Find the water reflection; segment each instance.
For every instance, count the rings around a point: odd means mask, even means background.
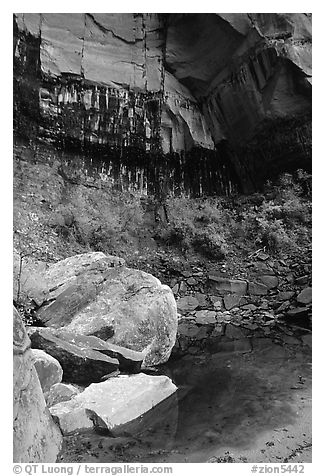
[[[311,371],[307,356],[301,351],[290,354],[290,350],[275,345],[269,351],[257,352],[243,355],[231,354],[226,355],[218,354],[199,357],[189,356],[181,360],[169,363],[162,371],[170,375],[178,387],[178,392],[135,421],[125,426],[115,433],[115,437],[95,434],[79,436],[73,441],[72,437],[66,439],[65,461],[73,461],[76,449],[86,445],[92,449],[92,460],[86,455],[76,461],[112,462],[116,461],[135,462],[205,462],[220,448],[224,446],[243,449],[253,446],[256,439],[265,431],[294,423],[297,418],[295,399],[298,393],[292,389],[302,375],[307,388],[311,383]],[[72,460],[66,458],[69,453]]]

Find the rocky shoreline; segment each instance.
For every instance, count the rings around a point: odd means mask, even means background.
[[[173,270],[174,276],[167,281],[175,295],[178,312],[178,329],[176,342],[171,357],[179,357],[188,353],[195,354],[205,349],[211,352],[230,351],[249,352],[250,350],[262,347],[270,342],[311,346],[311,315],[312,311],[311,262],[307,255],[304,261],[288,257],[287,263],[282,259],[275,259],[262,250],[245,264],[245,272],[228,278],[227,265],[220,265],[213,271],[198,266],[183,270]]]

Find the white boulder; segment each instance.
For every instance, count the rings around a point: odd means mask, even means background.
[[[141,373],[136,375],[124,376],[120,376],[113,378],[101,383],[92,384],[81,393],[68,401],[59,403],[50,408],[50,412],[59,425],[63,434],[68,434],[78,430],[83,430],[88,428],[99,427],[113,431],[125,424],[136,419],[166,399],[178,389],[167,376],[151,376]]]

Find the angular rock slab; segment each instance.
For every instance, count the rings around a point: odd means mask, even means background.
[[[29,330],[33,347],[39,349],[43,350],[59,361],[63,369],[63,378],[68,381],[83,384],[88,384],[92,382],[100,381],[103,376],[117,370],[119,366],[118,360],[107,356],[93,349],[79,346],[64,340],[55,334],[55,330],[44,328],[33,328]]]
[[[265,285],[261,283],[249,282],[248,285],[248,291],[250,295],[266,295],[268,291],[268,287]]]
[[[38,349],[32,349],[32,354],[33,362],[39,378],[42,389],[44,394],[48,392],[53,385],[61,382],[63,374],[62,368],[59,362],[53,357],[42,350]]]
[[[297,302],[300,304],[304,304],[306,305],[311,303],[312,301],[312,289],[311,287],[307,287],[300,292],[297,297]]]
[[[177,304],[177,308],[180,312],[184,312],[184,313],[192,311],[196,309],[200,304],[197,298],[192,296],[186,296],[179,299],[178,300],[176,304]]]
[[[120,370],[130,373],[140,373],[141,365],[145,357],[145,352],[139,352],[123,347],[115,345],[110,342],[107,342],[95,336],[88,336],[77,334],[63,330],[58,329],[52,331],[55,336],[79,347],[86,349],[91,349],[102,353],[119,361],[119,366]]]
[[[46,401],[48,408],[58,403],[69,400],[80,393],[81,390],[72,384],[58,383],[52,386],[46,397]]]
[[[62,402],[57,404],[50,408],[50,412],[59,425],[63,434],[67,434],[80,430],[96,427],[109,430],[114,434],[114,429],[120,430],[121,426],[134,420],[147,412],[174,393],[178,389],[167,376],[151,376],[140,373],[136,375],[128,376],[122,376],[100,383],[92,384],[81,393],[67,402]]]
[[[234,295],[230,294],[223,297],[225,298],[223,298],[225,309],[228,310],[232,309],[234,307],[239,306],[241,300],[241,296],[239,295]]]
[[[60,431],[54,422],[46,406],[40,383],[33,362],[30,347],[30,342],[23,324],[17,311],[14,308],[13,321],[13,439],[13,461],[16,463],[51,463],[56,462],[57,456],[60,450],[62,442],[62,436]]]
[[[216,322],[216,313],[215,311],[207,310],[200,310],[202,311],[197,311],[195,315],[195,322],[202,325],[215,324]]]
[[[295,292],[293,291],[283,291],[278,293],[277,298],[280,301],[286,301],[291,299],[295,294]]]
[[[241,295],[245,295],[247,291],[247,282],[242,280],[230,279],[212,275],[209,275],[210,286],[214,292],[221,293],[231,293]]]
[[[139,270],[127,268],[117,261],[117,267],[111,267],[112,257],[106,257],[101,253],[89,253],[85,255],[78,255],[58,263],[48,269],[48,283],[49,289],[48,300],[39,310],[37,316],[46,326],[61,327],[68,331],[80,334],[101,336],[104,340],[102,331],[106,329],[112,329],[115,335],[106,337],[111,343],[140,352],[146,351],[143,366],[157,365],[168,360],[176,338],[177,324],[177,312],[176,303],[171,289],[163,284],[154,276]],[[91,255],[96,255],[93,261]]]
[[[259,278],[259,279],[263,285],[264,284],[267,288],[268,289],[274,289],[278,287],[279,282],[277,277],[272,275],[261,275]]]

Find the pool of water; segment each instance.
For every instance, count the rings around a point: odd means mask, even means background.
[[[244,354],[222,354],[191,356],[170,363],[161,369],[162,373],[169,375],[178,387],[177,393],[131,424],[122,435],[114,438],[108,435],[89,432],[66,437],[61,461],[104,462],[205,462],[214,457],[222,449],[245,454],[253,451],[262,436],[275,431],[287,431],[281,438],[289,438],[288,429],[294,432],[295,426],[300,425],[306,402],[310,402],[311,392],[311,352],[299,346],[285,347],[276,344],[260,351]],[[265,443],[271,446],[278,444],[279,439]],[[261,455],[263,460],[263,448]]]

